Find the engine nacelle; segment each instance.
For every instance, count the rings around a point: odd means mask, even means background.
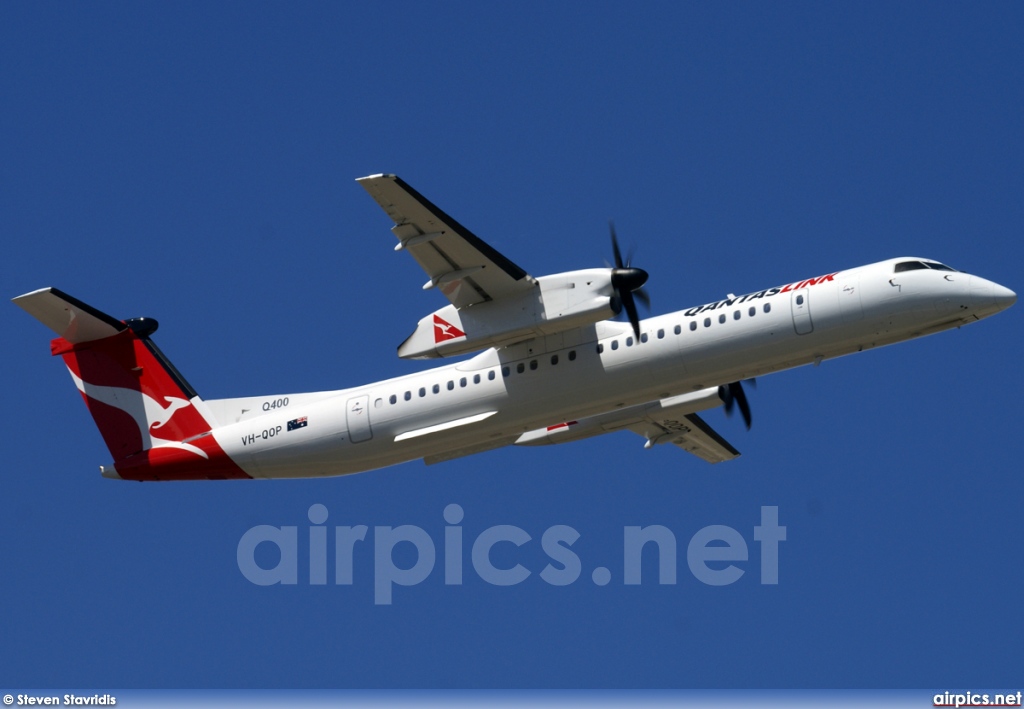
[[[488,347],[500,347],[586,325],[614,317],[621,306],[614,296],[611,281],[611,269],[586,269],[536,278],[536,286],[518,296],[480,303],[459,310],[453,304],[442,308],[420,320],[415,331],[398,348],[398,356],[409,359],[428,359],[469,353]]]

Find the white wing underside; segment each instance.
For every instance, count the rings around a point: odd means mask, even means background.
[[[436,287],[459,309],[475,304],[517,295],[536,286],[536,281],[523,270],[434,205],[397,176],[381,174],[362,178],[357,180],[394,222],[392,229],[399,241],[398,249],[408,251],[424,270],[430,279],[424,287]]]
[[[647,438],[652,444],[670,443],[710,463],[718,463],[734,459],[740,455],[738,451],[696,414],[692,413],[679,417],[664,417],[653,422],[649,420],[629,426],[629,429]]]

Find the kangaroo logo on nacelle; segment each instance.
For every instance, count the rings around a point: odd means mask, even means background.
[[[434,327],[435,343],[466,337],[465,333],[455,326],[435,314],[433,317]]]

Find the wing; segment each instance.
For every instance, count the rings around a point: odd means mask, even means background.
[[[650,417],[643,422],[629,426],[629,429],[647,438],[649,445],[664,443],[671,443],[692,454],[710,463],[717,463],[731,460],[739,456],[739,452],[694,412],[677,418],[671,415]]]
[[[723,462],[738,457],[740,453],[695,413],[719,406],[723,404],[718,386],[705,389],[554,425],[521,434],[515,441],[516,445],[547,445],[569,442],[624,429],[628,429],[646,438],[645,448],[664,443],[671,443],[711,463]]]
[[[457,308],[516,295],[536,286],[536,281],[523,270],[434,205],[397,176],[382,174],[357,179],[360,183],[396,224],[392,229],[399,241],[396,250],[406,250],[413,256],[430,278],[424,288],[438,287]]]

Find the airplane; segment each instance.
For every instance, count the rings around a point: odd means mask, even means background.
[[[721,406],[729,413],[738,408],[749,429],[752,417],[742,382],[760,376],[972,324],[1012,306],[1017,296],[1010,289],[927,258],[901,257],[825,274],[640,320],[636,302],[650,304],[643,287],[649,275],[623,258],[612,226],[613,266],[533,277],[457,222],[397,176],[382,173],[357,180],[394,222],[395,250],[409,253],[429,276],[422,289],[440,291],[449,303],[423,318],[397,351],[402,359],[430,359],[471,356],[416,373],[342,390],[203,400],[151,340],[159,323],[151,318],[116,319],[54,288],[43,288],[12,300],[56,333],[50,352],[62,357],[114,460],[99,469],[106,478],[142,481],[319,477],[358,473],[421,458],[429,465],[511,445],[537,446],[569,442],[624,429],[642,436],[645,448],[670,443],[712,464],[734,459],[740,453],[700,416],[699,412]]]

